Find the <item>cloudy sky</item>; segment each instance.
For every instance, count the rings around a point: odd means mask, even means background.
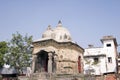
[[[117,41],[119,45],[120,43],[120,0],[0,0],[0,41],[8,41],[10,40],[12,36],[11,35],[17,31],[22,34],[24,35],[25,34],[33,35],[33,39],[35,40],[41,38],[42,33],[46,30],[47,26],[50,25],[54,28],[57,26],[59,20],[61,20],[64,27],[68,29],[70,32],[73,40],[78,43],[81,47],[86,48],[87,48],[88,44],[92,44],[98,47],[102,47],[100,40],[102,37],[103,36],[108,35],[112,35],[117,38]]]

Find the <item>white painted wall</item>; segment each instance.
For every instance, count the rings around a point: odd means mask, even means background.
[[[89,69],[89,68],[93,68],[95,71],[95,72],[91,74],[100,75],[106,73],[112,72],[116,72],[116,67],[117,63],[116,65],[117,55],[117,51],[116,46],[114,42],[114,40],[110,39],[112,40],[104,40],[103,43],[103,47],[101,48],[96,48],[94,47],[85,49],[84,56],[84,73],[86,74],[86,72],[85,71]],[[94,61],[94,57],[98,57],[99,59],[99,63],[96,65],[92,65]],[[112,58],[112,62],[110,62],[112,63],[108,62],[108,57],[111,57]],[[90,60],[90,64],[86,64],[86,58],[89,62]],[[108,44],[112,44],[111,45],[110,47],[105,46]],[[85,56],[89,56],[90,57],[85,57]],[[105,56],[102,56],[103,55]]]
[[[92,74],[99,75],[100,75],[106,72],[106,64],[105,66],[106,62],[105,54],[102,52],[103,48],[87,48],[89,49],[85,49],[84,58],[84,73],[86,74],[86,72],[85,71],[89,69],[89,68],[93,68],[95,71],[96,72],[92,72]],[[98,64],[94,64],[94,59],[95,57],[99,59],[99,60]],[[86,58],[90,63],[87,64],[86,61],[87,63]],[[85,56],[89,56],[90,57],[85,57]],[[102,56],[103,55],[105,56]],[[93,56],[94,56],[94,57],[93,58]]]
[[[113,40],[106,40],[108,41],[104,41],[103,44],[103,51],[105,52],[107,61],[107,72],[116,72],[116,64],[117,66],[116,61],[117,58],[116,57],[117,52],[116,54],[116,47]],[[112,63],[109,63],[108,61],[108,57],[111,57],[112,59]],[[105,45],[110,44],[111,44],[111,47],[108,47]]]

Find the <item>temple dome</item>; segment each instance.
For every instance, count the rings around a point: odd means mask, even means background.
[[[42,35],[42,39],[41,40],[53,39],[58,42],[67,42],[71,41],[71,36],[68,30],[62,26],[61,20],[60,22],[59,20],[57,27],[54,29],[52,29],[50,25],[49,25],[47,29]]]
[[[57,42],[62,42],[71,41],[71,36],[68,30],[62,26],[62,25],[61,21],[59,21],[57,26],[54,30],[53,34],[54,36],[54,40],[59,41]]]
[[[45,39],[51,39],[51,34],[52,36],[53,31],[50,25],[49,25],[46,31],[42,34],[42,38]]]

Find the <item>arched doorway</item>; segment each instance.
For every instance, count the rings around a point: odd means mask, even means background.
[[[78,70],[80,74],[81,72],[81,56],[79,56],[78,59]]]
[[[48,72],[48,52],[47,52],[43,50],[39,52],[38,51],[37,56],[35,66],[35,72]]]

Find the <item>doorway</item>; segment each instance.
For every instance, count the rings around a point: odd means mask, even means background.
[[[35,72],[48,72],[48,52],[47,52],[43,50],[37,53],[37,57],[35,67]]]

